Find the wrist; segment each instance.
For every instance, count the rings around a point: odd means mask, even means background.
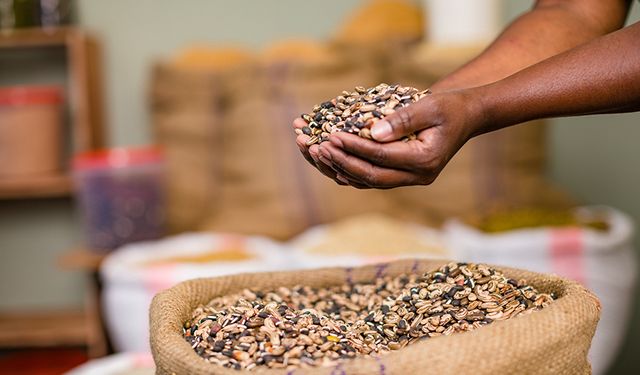
[[[490,101],[483,89],[481,88],[473,88],[459,91],[457,94],[461,97],[461,102],[464,109],[466,119],[464,122],[467,128],[466,130],[468,139],[472,138],[491,131],[492,124],[489,119],[491,118],[490,113]]]

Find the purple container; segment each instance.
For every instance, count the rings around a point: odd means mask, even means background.
[[[95,251],[107,251],[128,243],[159,238],[165,235],[165,190],[164,177],[165,165],[162,151],[154,146],[143,148],[125,148],[105,150],[80,154],[74,158],[73,166],[77,200],[79,204],[84,227],[87,247]]]

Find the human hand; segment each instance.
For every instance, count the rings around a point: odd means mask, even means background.
[[[413,104],[399,110],[374,124],[372,128],[372,135],[375,141],[362,138],[352,134],[337,132],[329,135],[329,141],[307,148],[305,142],[309,138],[303,135],[298,137],[298,144],[306,158],[324,174],[342,184],[347,184],[360,189],[375,188],[384,189],[412,185],[427,185],[433,182],[448,162],[462,146],[484,126],[481,108],[473,96],[464,91],[457,91],[430,95]],[[412,133],[416,133],[416,139],[403,141],[402,138]],[[295,126],[304,126],[304,121],[300,119]]]
[[[294,119],[293,125],[294,129],[299,130],[297,133],[301,133],[296,138],[296,143],[305,159],[314,167],[318,169],[321,173],[330,178],[340,185],[347,185],[348,183],[345,179],[340,177],[329,165],[324,163],[321,159],[322,157],[319,152],[319,144],[314,144],[308,147],[307,142],[311,139],[309,135],[302,133],[302,129],[308,126],[306,121],[301,118]]]

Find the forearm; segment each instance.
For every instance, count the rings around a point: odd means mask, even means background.
[[[436,92],[480,86],[497,81],[538,62],[565,51],[622,27],[628,8],[628,3],[624,1],[607,1],[596,4],[588,4],[583,0],[581,2],[565,1],[539,1],[534,9],[520,17],[515,21],[478,57],[432,86],[432,91]]]
[[[500,81],[485,86],[466,90],[471,98],[479,103],[478,107],[482,109],[482,125],[474,132],[477,134],[535,119],[552,117],[640,110],[640,22],[631,26],[541,62]]]

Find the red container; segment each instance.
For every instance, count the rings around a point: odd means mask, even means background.
[[[76,196],[80,205],[87,245],[94,250],[109,250],[131,242],[161,238],[165,233],[165,209],[164,158],[161,150],[153,146],[143,148],[120,148],[80,154],[74,158],[73,167],[74,180],[76,187]]]
[[[0,88],[0,178],[7,177],[59,172],[61,165],[62,141],[62,88],[54,86],[17,86]]]

